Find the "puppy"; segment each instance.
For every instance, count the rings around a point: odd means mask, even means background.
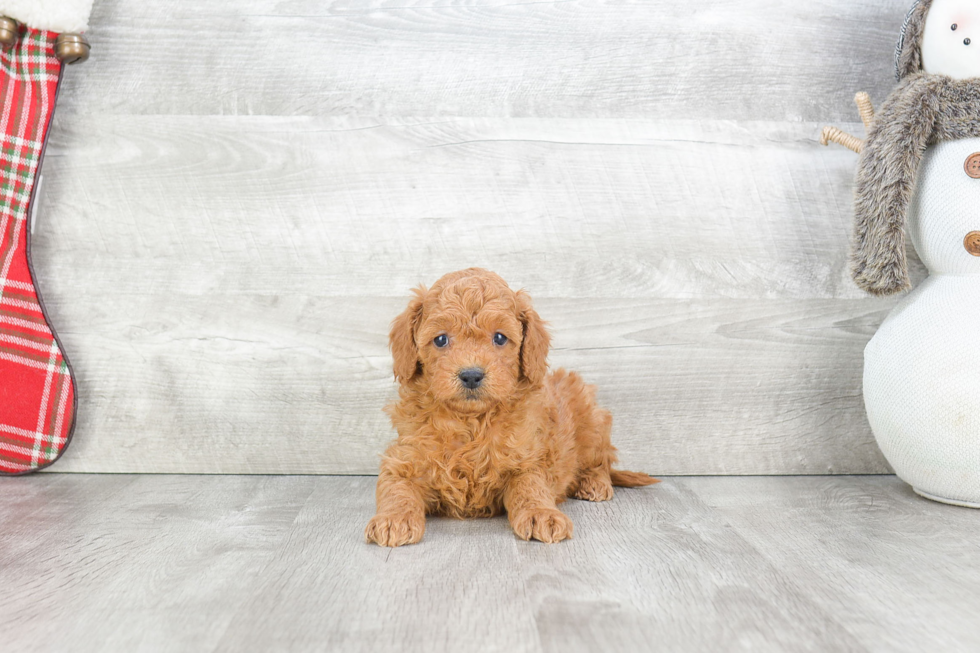
[[[366,541],[390,547],[416,543],[423,537],[427,513],[459,518],[490,517],[506,511],[511,527],[520,539],[553,543],[572,537],[573,523],[556,506],[568,497],[592,501],[611,500],[614,486],[637,487],[658,482],[645,474],[612,470],[616,452],[610,441],[612,414],[596,405],[594,387],[585,384],[577,374],[560,370],[548,375],[549,334],[524,291],[513,292],[502,278],[492,272],[473,268],[445,275],[431,289],[417,288],[407,308],[391,325],[390,342],[400,399],[386,409],[399,436],[383,457],[376,491],[377,513],[365,530]]]

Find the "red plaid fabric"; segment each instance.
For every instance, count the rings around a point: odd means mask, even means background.
[[[34,187],[54,107],[61,66],[54,53],[56,34],[22,28],[20,41],[10,50],[0,54],[0,261],[0,474],[19,474],[33,471],[54,462],[68,444],[74,421],[75,407],[74,386],[68,365],[54,334],[49,327],[34,285],[28,257],[29,218]]]

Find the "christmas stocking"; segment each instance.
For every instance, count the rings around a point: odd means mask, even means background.
[[[83,29],[92,0],[0,0],[0,141],[0,474],[24,474],[50,465],[63,453],[71,438],[75,417],[76,395],[70,367],[46,314],[35,284],[30,255],[31,220],[38,179],[64,63],[87,59],[88,45],[78,34],[50,31],[64,24]]]

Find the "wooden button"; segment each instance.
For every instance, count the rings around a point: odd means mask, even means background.
[[[974,179],[980,179],[980,153],[975,153],[968,157],[964,165],[967,175]]]
[[[972,256],[980,257],[980,231],[975,231],[968,234],[967,235],[964,240],[964,247]]]

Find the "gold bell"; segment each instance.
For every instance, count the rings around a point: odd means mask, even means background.
[[[82,34],[63,33],[58,36],[56,42],[55,50],[57,58],[65,65],[85,62],[89,57],[91,47],[86,38]]]
[[[6,50],[15,44],[19,35],[19,26],[16,20],[5,16],[0,16],[0,48]]]

